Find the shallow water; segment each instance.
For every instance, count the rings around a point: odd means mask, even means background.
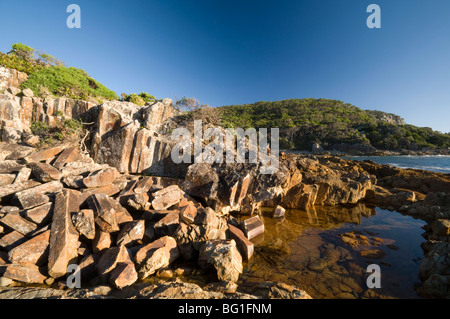
[[[287,211],[284,220],[280,221],[269,217],[272,208],[263,209],[262,217],[265,225],[265,233],[252,240],[255,244],[255,253],[249,262],[244,265],[244,272],[241,276],[240,284],[249,287],[263,281],[279,281],[295,285],[305,290],[314,298],[419,298],[414,289],[415,284],[419,283],[418,274],[423,251],[419,245],[426,240],[420,235],[425,231],[421,228],[426,222],[395,212],[367,207],[361,204],[353,208],[333,207],[316,207],[307,211],[295,210]],[[381,288],[371,289],[367,288],[366,280],[369,274],[366,270],[369,264],[378,264],[381,270]],[[357,236],[362,235],[369,241],[362,245],[353,247],[343,242],[338,235],[353,231]],[[361,256],[361,251],[378,250],[385,255],[377,260]]]
[[[395,167],[402,168],[408,168],[426,170],[443,173],[450,173],[450,156],[439,155],[435,155],[415,156],[406,155],[404,156],[347,156],[342,158],[346,159],[357,160],[361,161],[366,160],[371,160],[377,163],[382,164],[388,164]]]

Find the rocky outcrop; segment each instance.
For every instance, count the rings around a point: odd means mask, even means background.
[[[74,151],[61,146],[48,149],[25,153],[15,159],[2,162],[0,169],[13,176],[0,189],[0,223],[2,227],[0,238],[3,265],[0,269],[3,285],[14,285],[14,282],[62,285],[71,265],[77,265],[81,271],[83,283],[95,280],[109,283],[119,289],[124,289],[142,279],[170,270],[175,261],[184,260],[196,263],[206,271],[214,273],[219,281],[237,281],[242,270],[242,262],[251,258],[254,246],[249,239],[259,234],[263,224],[259,218],[256,228],[247,223],[239,224],[232,216],[203,205],[184,191],[184,182],[180,179],[121,174],[117,168],[93,163],[89,156],[80,152],[74,157],[69,156]],[[249,178],[244,177],[242,184],[236,190],[237,202],[242,201],[246,194]],[[15,181],[19,175],[23,178],[15,187]],[[28,169],[30,174],[23,175],[24,169]]]
[[[11,88],[16,88],[18,87],[24,82],[28,79],[28,77],[26,73],[20,72],[14,69],[10,69],[0,66],[0,91],[5,90]]]
[[[174,143],[170,138],[158,134],[158,130],[165,121],[176,114],[170,99],[163,100],[142,108],[130,102],[107,102],[99,106],[94,130],[91,149],[94,159],[97,163],[106,164],[116,168],[122,173],[143,173],[164,176],[184,176],[185,168],[181,165],[173,165],[170,155],[171,147]]]

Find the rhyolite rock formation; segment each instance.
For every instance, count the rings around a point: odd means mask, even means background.
[[[25,296],[89,298],[96,295],[147,298],[151,297],[178,298],[193,296],[201,298],[254,297],[235,292],[235,287],[243,268],[243,262],[252,258],[254,251],[253,241],[264,232],[264,221],[258,217],[262,206],[277,207],[272,218],[281,219],[288,208],[305,209],[316,206],[356,205],[361,202],[403,212],[428,221],[426,251],[420,274],[423,284],[417,291],[425,297],[449,297],[450,263],[448,256],[450,205],[450,177],[444,174],[398,169],[369,162],[350,161],[330,156],[305,156],[281,153],[278,170],[271,174],[261,174],[262,163],[206,163],[176,164],[171,160],[172,141],[169,133],[178,114],[169,98],[141,107],[129,102],[109,101],[99,105],[66,98],[36,98],[25,92],[19,98],[17,85],[24,79],[20,74],[0,69],[0,83],[5,89],[0,96],[0,277],[6,289],[0,290],[0,298]],[[84,121],[89,131],[88,152],[83,152],[78,145],[61,145],[39,150],[24,144],[29,138],[31,122],[41,121],[51,126],[60,115]],[[98,294],[95,290],[66,291],[51,289],[40,291],[15,288],[15,282],[47,284],[61,287],[68,275],[68,267],[73,264],[80,266],[82,284],[109,284],[118,289],[115,293]],[[186,262],[225,284],[210,286],[211,291],[190,284],[172,283],[143,287],[140,280],[155,276],[164,278],[187,275]],[[279,283],[273,285],[260,296],[267,298],[308,298],[304,291]],[[341,238],[352,244],[351,234]],[[311,268],[320,268],[323,262],[317,261]],[[234,291],[229,295],[219,291]]]

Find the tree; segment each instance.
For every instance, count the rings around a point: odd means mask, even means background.
[[[26,60],[30,63],[33,59],[34,54],[36,50],[24,44],[20,43],[16,43],[12,45],[12,49],[9,53]]]
[[[175,104],[175,108],[176,107],[178,111],[193,111],[201,107],[199,100],[193,97],[186,97],[186,96],[182,98],[177,100]]]

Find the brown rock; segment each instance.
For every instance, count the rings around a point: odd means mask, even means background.
[[[106,186],[114,182],[119,175],[119,173],[117,169],[113,167],[109,167],[92,173],[87,177],[83,179],[83,183],[86,187],[91,188]]]
[[[249,240],[256,237],[261,234],[264,233],[264,225],[262,221],[258,216],[254,216],[241,222],[241,227],[245,235]]]
[[[0,142],[0,159],[1,161],[6,160],[16,160],[24,157],[34,152],[34,148],[32,147],[9,143],[4,142]]]
[[[136,253],[135,257],[135,261],[140,265],[139,272],[139,278],[145,278],[151,275],[160,269],[169,266],[175,259],[179,257],[179,252],[176,241],[173,237],[165,236],[143,247]]]
[[[29,178],[31,174],[31,169],[27,167],[22,167],[24,168],[20,169],[14,181],[14,184],[17,184],[26,182]]]
[[[72,221],[75,228],[79,233],[89,239],[94,239],[95,235],[95,225],[94,214],[93,210],[88,209],[84,209],[72,215]]]
[[[135,194],[138,194],[147,193],[150,189],[153,184],[153,178],[149,176],[146,176],[137,182],[133,190]]]
[[[24,160],[29,163],[34,162],[39,162],[48,160],[52,158],[56,155],[62,152],[67,146],[63,145],[43,150],[28,156],[24,157]]]
[[[377,249],[371,249],[367,250],[364,250],[360,252],[361,257],[365,257],[371,259],[379,259],[383,258],[386,254],[384,251]]]
[[[0,219],[0,223],[1,223],[15,230],[21,234],[25,236],[36,229],[37,228],[36,224],[33,223],[23,218],[19,215],[18,214],[10,213],[11,214],[7,214],[2,218]]]
[[[149,202],[149,195],[146,193],[141,193],[139,194],[134,194],[129,196],[127,200],[127,204],[131,207],[138,211],[141,211],[150,209],[151,205]]]
[[[70,147],[61,152],[61,153],[54,162],[53,166],[59,169],[63,168],[65,164],[76,161],[76,160],[80,159],[80,155],[78,147]]]
[[[0,187],[12,184],[14,181],[16,177],[16,175],[14,174],[0,174]]]
[[[180,219],[186,223],[194,223],[195,219],[197,215],[197,208],[192,204],[190,203],[185,206],[182,206],[180,209]]]
[[[250,180],[251,180],[250,175],[246,175],[240,184],[239,195],[237,199],[237,204],[240,205],[245,197],[246,197],[248,191]]]
[[[348,232],[346,233],[340,234],[340,237],[343,243],[347,244],[353,247],[355,247],[359,245],[360,243],[356,236],[353,232]]]
[[[51,229],[48,268],[48,272],[51,277],[56,278],[62,277],[66,274],[68,265],[77,255],[77,250],[79,246],[78,233],[73,225],[71,218],[71,213],[77,213],[79,209],[79,192],[72,190],[65,189],[56,195],[55,204]]]
[[[112,203],[112,201],[107,195],[103,194],[97,194],[90,196],[87,200],[90,208],[94,211],[95,221],[102,231],[107,232],[111,232],[120,231],[119,226],[116,217],[116,211]]]
[[[10,264],[6,266],[6,270],[3,276],[10,279],[21,282],[28,283],[34,283],[43,284],[47,277],[43,275],[40,269],[36,265],[30,264],[18,265],[20,264]]]
[[[82,203],[89,197],[96,194],[104,194],[108,196],[112,196],[120,192],[120,190],[115,184],[111,184],[109,185],[108,185],[96,188],[86,189],[81,190],[80,203]]]
[[[110,248],[103,253],[98,262],[96,266],[96,269],[99,275],[103,276],[111,272],[116,267],[118,263],[126,262],[130,262],[130,257],[125,245],[121,245]]]
[[[21,204],[23,209],[31,208],[49,202],[49,198],[45,194],[51,193],[55,193],[59,192],[63,189],[63,185],[58,181],[54,181],[48,183],[42,184],[29,189],[18,192],[15,195]]]
[[[110,233],[101,231],[97,231],[94,239],[92,244],[92,248],[94,253],[99,253],[111,247],[112,241]]]
[[[180,218],[179,212],[175,211],[168,214],[160,220],[154,225],[154,228],[156,235],[161,236],[171,235],[177,228],[180,223],[179,220],[179,216]]]
[[[85,178],[81,175],[69,175],[71,176],[67,176],[63,177],[61,181],[69,188],[77,189],[84,188],[82,181]]]
[[[285,214],[285,209],[283,207],[279,206],[277,206],[273,212],[273,218],[280,218],[284,216]]]
[[[172,185],[167,187],[152,194],[154,199],[152,201],[152,207],[156,210],[165,210],[179,203],[183,197],[184,193],[177,185]]]
[[[142,239],[144,235],[145,231],[145,221],[143,220],[135,220],[128,223],[123,227],[119,233],[116,241],[117,245],[126,245]]]
[[[33,180],[28,180],[28,181],[21,183],[16,183],[9,185],[1,187],[0,188],[0,198],[2,198],[21,191],[35,187],[39,185],[41,185],[42,184],[38,182]]]
[[[122,173],[128,172],[130,164],[131,155],[133,148],[134,137],[139,128],[138,124],[132,123],[128,123],[128,124],[104,134],[100,135],[97,151],[94,150],[95,158],[95,162],[109,165],[118,169]],[[97,120],[101,121],[101,117],[102,109]]]
[[[32,174],[40,181],[46,183],[44,182],[49,182],[53,180],[59,180],[63,177],[60,171],[52,166],[48,164],[39,162],[34,162],[29,164],[29,168],[32,170]]]
[[[25,166],[19,163],[18,161],[14,160],[2,160],[0,163],[0,174],[9,174],[11,173],[20,171]]]
[[[229,237],[235,241],[238,248],[243,258],[243,259],[248,260],[252,257],[254,250],[254,245],[251,241],[247,239],[242,231],[238,228],[230,224],[229,225]]]
[[[53,203],[46,203],[46,204],[33,208],[24,211],[24,217],[29,220],[39,225],[44,223],[48,221],[50,221],[52,213],[53,207]]]
[[[12,263],[23,264],[30,263],[39,266],[43,266],[47,263],[48,253],[49,240],[50,236],[50,229],[32,238],[20,245],[9,251],[8,255],[9,259]]]
[[[123,289],[124,287],[129,286],[136,282],[138,279],[138,274],[135,268],[134,263],[130,262],[125,263],[118,263],[115,269],[111,272],[110,281],[113,285],[119,289]]]
[[[84,257],[81,261],[79,265],[81,277],[81,281],[86,282],[92,279],[97,276],[96,272],[95,267],[100,257],[98,254],[88,254],[88,255]]]
[[[13,231],[9,233],[0,238],[0,246],[6,249],[6,250],[10,250],[25,242],[27,238],[23,236],[23,235],[16,231]]]
[[[431,228],[434,234],[438,236],[449,236],[450,234],[450,220],[446,219],[437,219],[431,224]]]
[[[205,270],[214,269],[217,273],[218,280],[225,281],[236,282],[243,270],[242,262],[242,258],[237,248],[234,240],[209,240],[201,247],[198,262],[201,268]]]
[[[118,224],[121,225],[125,223],[133,221],[133,218],[124,207],[122,207],[118,201],[114,200],[113,201],[114,208],[116,211],[116,219]]]

